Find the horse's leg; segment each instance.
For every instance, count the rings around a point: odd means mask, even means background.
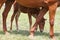
[[[20,15],[20,5],[19,7],[18,3],[15,2],[14,7],[14,12],[11,18],[11,24],[10,29],[12,32],[12,23],[14,19],[15,16],[16,25],[17,29],[18,32],[18,19]]]
[[[28,13],[28,15],[30,26],[30,30],[32,25],[32,20],[31,13]]]
[[[3,30],[6,34],[7,30],[6,25],[6,21],[8,13],[11,8],[13,2],[6,1],[5,7],[4,11],[2,15],[3,17]]]
[[[20,14],[20,9],[19,9],[16,14],[15,16],[16,26],[18,33],[19,31],[18,25],[18,21]]]
[[[57,6],[57,3],[53,3],[55,4],[49,6],[49,16],[50,20],[49,18],[50,24],[50,37],[53,38],[54,38],[54,28],[53,30],[54,22],[55,14]]]
[[[12,14],[11,21],[10,30],[12,33],[12,25],[14,18],[16,14],[16,11],[14,9],[14,13]]]
[[[14,11],[12,15],[11,20],[10,30],[12,33],[12,25],[14,18],[16,15],[18,11],[18,9],[14,3]]]
[[[45,8],[43,9],[39,12],[38,18],[37,16],[36,21],[35,23],[31,29],[30,32],[30,36],[29,37],[33,36],[36,28],[37,28],[38,25],[41,20],[41,18],[47,13],[44,13],[44,11],[48,11],[49,10]]]

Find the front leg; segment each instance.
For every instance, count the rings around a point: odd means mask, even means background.
[[[49,6],[49,15],[50,27],[50,37],[53,38],[54,38],[54,28],[53,30],[54,22],[55,14],[57,6],[57,3],[53,3],[55,4]]]
[[[30,30],[31,29],[32,23],[32,18],[31,13],[28,13],[29,22],[30,26]]]

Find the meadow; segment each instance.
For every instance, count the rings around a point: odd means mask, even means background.
[[[4,9],[4,5],[0,10],[0,40],[32,40],[28,38],[29,34],[29,22],[27,14],[21,13],[21,14],[18,21],[19,27],[19,32],[16,31],[16,27],[15,20],[13,22],[12,29],[13,27],[13,32],[10,32],[10,20],[13,13],[13,6],[11,9],[9,13],[7,19],[7,23],[6,21],[8,32],[11,34],[7,35],[4,35],[3,30],[2,23],[3,25],[2,20],[2,13]],[[49,14],[47,14],[50,12],[46,12],[48,13],[44,16],[46,18],[44,19],[48,19],[45,21],[45,25],[43,33],[42,34],[39,30],[39,27],[38,29],[35,33],[34,40],[51,40],[49,36],[49,32],[50,28],[49,23]],[[60,8],[58,8],[56,12],[55,21],[54,28],[54,32],[56,39],[56,40],[60,40]],[[32,17],[32,21],[34,25],[35,20],[36,19]]]

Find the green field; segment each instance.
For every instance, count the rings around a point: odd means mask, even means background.
[[[29,34],[29,22],[27,14],[25,14],[21,13],[21,16],[19,18],[19,23],[18,21],[19,25],[19,32],[16,31],[16,26],[15,21],[14,19],[13,26],[13,31],[14,32],[10,33],[10,21],[13,11],[13,10],[12,8],[8,15],[7,20],[7,26],[8,32],[11,34],[7,35],[4,35],[2,27],[2,13],[4,9],[4,7],[2,7],[0,11],[0,40],[31,40],[28,38]],[[48,21],[49,17],[48,12],[47,13],[45,16],[46,20],[47,18],[45,26],[43,33],[40,33],[39,28],[36,33],[35,31],[35,35],[34,40],[50,40],[49,33],[50,26],[49,25],[49,19]],[[55,21],[54,28],[54,32],[56,39],[56,40],[60,40],[60,11],[59,13],[60,9],[59,11],[60,7],[56,12]],[[35,20],[32,16],[33,22],[34,25]]]

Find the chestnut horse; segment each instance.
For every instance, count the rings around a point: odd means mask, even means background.
[[[11,18],[11,23],[10,30],[12,30],[12,23],[15,16],[17,30],[18,30],[18,19],[20,15],[21,12],[26,13],[28,13],[29,20],[30,26],[31,29],[32,21],[31,15],[36,18],[38,16],[40,9],[41,8],[31,8],[25,7],[21,5],[19,5],[16,1],[14,4],[14,12]],[[45,19],[43,17],[39,25],[40,31],[41,33],[44,29]]]
[[[53,27],[54,25],[54,21],[56,9],[58,5],[58,3],[60,0],[24,0],[26,1],[22,0],[16,0],[19,4],[24,6],[27,7],[34,8],[38,8],[42,6],[45,7],[43,6],[47,5],[49,10],[49,15],[50,27],[50,37],[54,39],[54,31]],[[41,22],[41,18],[42,18],[44,14],[43,13],[39,13],[38,17],[36,18],[36,22],[35,23],[31,29],[30,34],[30,36],[33,36],[36,28],[39,23],[40,20]]]

